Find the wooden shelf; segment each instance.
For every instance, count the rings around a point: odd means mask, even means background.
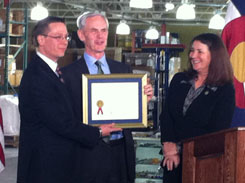
[[[9,45],[10,47],[19,48],[22,46],[20,45],[13,44]],[[0,48],[5,48],[5,44],[0,44]]]
[[[19,38],[23,37],[23,34],[14,34],[10,33],[9,36],[10,37],[21,37]],[[0,32],[0,37],[4,37],[3,38],[7,36],[5,32],[1,33]]]

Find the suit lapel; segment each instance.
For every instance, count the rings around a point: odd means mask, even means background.
[[[79,61],[80,68],[78,69],[82,75],[82,73],[85,74],[89,74],[89,71],[85,60],[83,56]]]
[[[58,79],[56,75],[46,62],[44,62],[38,55],[36,60],[39,66],[37,67],[39,67],[41,72],[45,72],[41,74],[43,74],[46,75],[52,79],[52,80],[56,80]]]
[[[65,87],[64,83],[62,83],[55,73],[53,71],[48,65],[47,63],[42,60],[38,55],[36,59],[38,63],[41,73],[42,72],[41,74],[45,77],[49,78],[50,81],[54,83],[54,84],[58,86],[60,92],[61,92],[65,99],[68,99],[68,95],[69,95]]]
[[[114,73],[120,73],[120,70],[117,70],[121,68],[117,66],[117,64],[116,66],[114,62],[118,62],[117,61],[113,61],[109,59],[106,59],[111,73],[113,74]]]

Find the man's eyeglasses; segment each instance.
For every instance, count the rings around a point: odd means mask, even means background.
[[[69,36],[52,36],[44,34],[41,35],[55,39],[59,41],[65,40],[70,41],[71,39],[72,38],[68,35]]]

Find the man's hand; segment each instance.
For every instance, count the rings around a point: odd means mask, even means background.
[[[150,80],[151,79],[147,78],[147,85],[144,86],[144,94],[147,95],[147,102],[148,102],[152,99],[153,95],[153,90],[152,86],[150,82]]]
[[[102,136],[109,136],[111,132],[118,131],[122,131],[122,128],[117,128],[115,127],[115,123],[111,123],[113,124],[108,124],[100,125],[100,127],[102,131]]]

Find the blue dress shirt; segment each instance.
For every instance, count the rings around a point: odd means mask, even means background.
[[[84,58],[88,68],[90,74],[97,74],[98,70],[98,68],[95,63],[98,60],[101,62],[101,67],[105,75],[106,74],[111,74],[108,64],[106,60],[105,54],[99,59],[94,58],[94,57],[91,56],[85,52],[84,54]],[[110,140],[115,140],[123,138],[123,135],[121,131],[117,132],[113,132],[110,137]]]
[[[84,54],[84,58],[88,68],[90,74],[97,74],[98,68],[95,63],[98,60],[101,62],[101,67],[105,75],[106,74],[111,74],[109,67],[106,60],[105,55],[99,59],[98,59],[95,58],[89,55],[85,52]]]

